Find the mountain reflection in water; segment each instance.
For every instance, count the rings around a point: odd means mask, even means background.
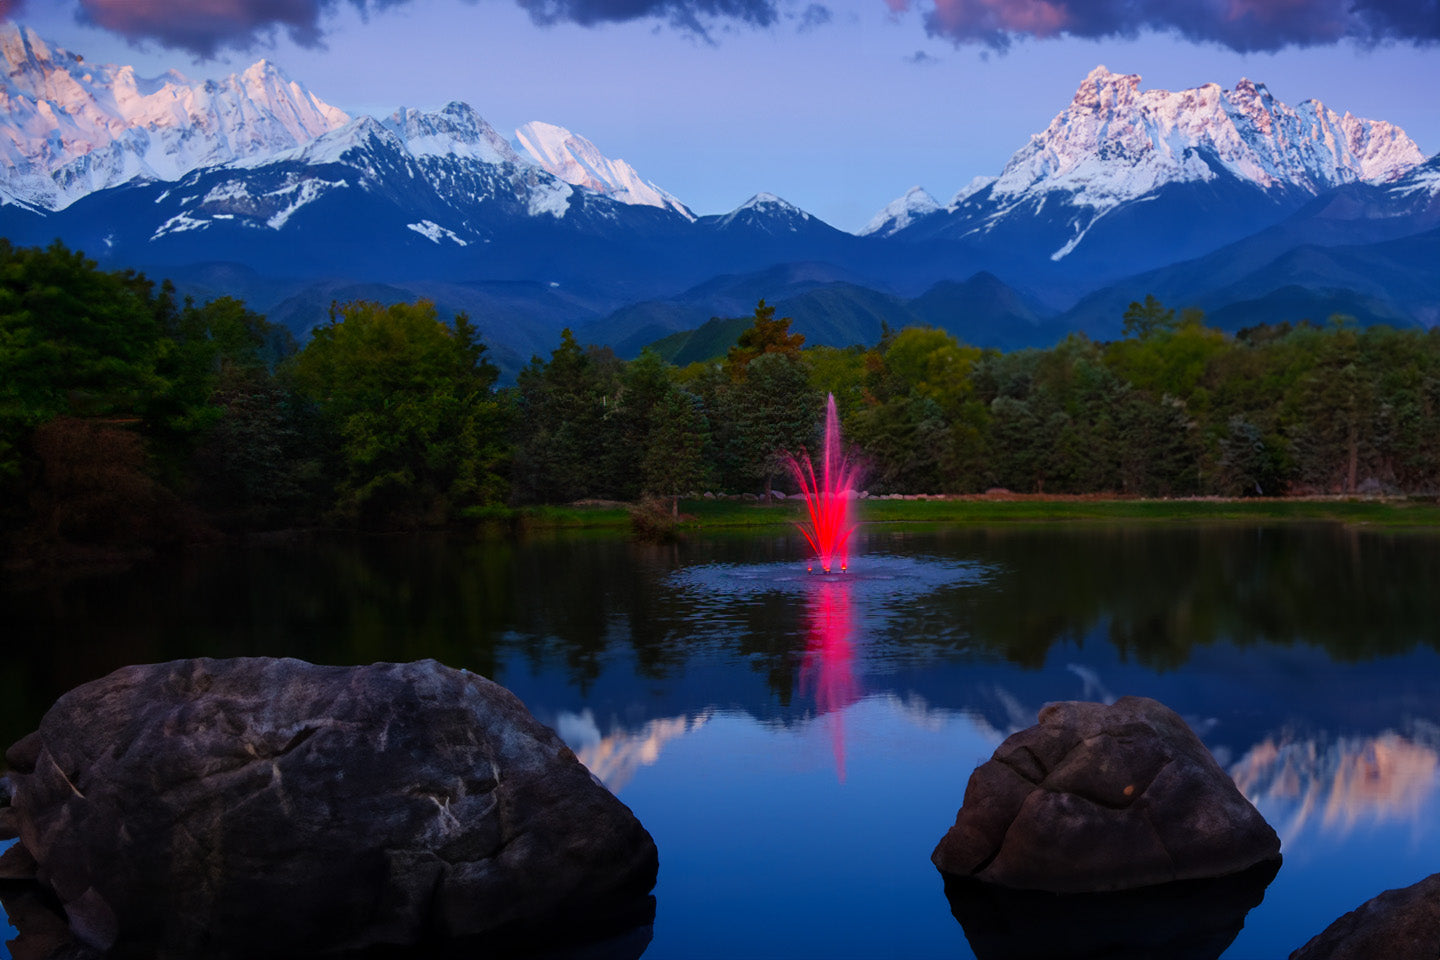
[[[578,713],[561,713],[556,720],[556,731],[586,767],[613,792],[619,794],[642,766],[652,765],[658,761],[662,750],[667,743],[703,727],[710,718],[710,713],[689,717],[662,718],[649,721],[634,732],[615,727],[608,735],[602,736],[592,712],[588,709]]]
[[[1330,741],[1281,733],[1260,741],[1229,771],[1244,794],[1264,810],[1286,845],[1298,843],[1308,831],[1346,836],[1359,825],[1390,822],[1408,824],[1419,830],[1430,825],[1434,815],[1433,805],[1440,782],[1439,728],[1423,722],[1412,739],[1390,731],[1371,737],[1344,737]]]

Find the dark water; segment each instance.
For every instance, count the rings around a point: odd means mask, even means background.
[[[1326,527],[1066,526],[946,529],[863,527],[849,577],[806,577],[798,533],[705,538],[668,548],[590,535],[485,544],[433,537],[220,550],[119,574],[39,587],[11,585],[3,595],[5,664],[0,670],[0,738],[8,743],[29,730],[58,693],[123,664],[198,655],[287,655],[336,664],[431,657],[499,679],[558,731],[648,826],[662,855],[655,934],[646,958],[775,957],[971,957],[928,854],[953,819],[971,769],[1049,700],[1154,695],[1184,715],[1281,835],[1286,862],[1225,957],[1282,958],[1339,915],[1384,889],[1415,882],[1440,869],[1440,532],[1389,534]]]

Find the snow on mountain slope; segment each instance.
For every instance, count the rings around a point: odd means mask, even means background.
[[[1388,192],[1394,197],[1413,197],[1418,199],[1423,197],[1440,198],[1440,153],[1414,168],[1401,177],[1394,180],[1389,186]]]
[[[784,231],[795,232],[803,225],[811,223],[816,218],[772,193],[762,192],[753,196],[735,209],[726,214],[705,219],[712,221],[717,229],[724,230],[739,226],[760,227],[770,232]]]
[[[175,180],[193,169],[292,148],[347,123],[349,116],[306,91],[265,59],[220,81],[192,81],[173,71],[155,80],[138,77],[132,66],[90,65],[81,56],[48,44],[31,30],[0,22],[0,196],[40,209],[57,210],[96,190],[137,179]]]
[[[1391,180],[1426,159],[1404,131],[1388,123],[1340,115],[1317,101],[1308,99],[1294,109],[1275,99],[1265,86],[1243,78],[1231,92],[1213,83],[1185,91],[1139,90],[1140,76],[1115,74],[1100,66],[1085,77],[1070,106],[1010,159],[993,188],[996,199],[1043,191],[1064,191],[1075,203],[1104,210],[1149,193],[1164,183],[1213,179],[1220,168],[1263,189],[1298,188],[1312,195],[1355,180]]]
[[[467,159],[489,164],[509,163],[520,164],[524,161],[504,138],[468,104],[452,101],[438,111],[429,113],[402,107],[385,122],[384,126],[398,136],[412,155],[418,157],[447,157]]]
[[[920,186],[914,186],[904,196],[892,202],[874,216],[870,222],[858,232],[859,236],[876,236],[887,237],[893,235],[919,219],[942,209],[938,201]]]
[[[356,191],[389,204],[388,209],[412,213],[404,226],[438,243],[441,236],[463,246],[483,236],[477,219],[488,208],[503,209],[513,214],[562,218],[569,211],[574,188],[519,158],[470,106],[453,102],[434,114],[403,109],[384,122],[363,115],[302,145],[263,156],[251,157],[193,171],[156,199],[170,215],[151,236],[152,241],[175,232],[201,230],[224,222],[278,231],[285,228],[300,210],[339,191]]]
[[[1098,222],[1180,188],[1192,197],[1188,212],[1167,208],[1168,215],[1195,216],[1197,225],[1229,218],[1248,227],[1257,225],[1233,217],[1248,204],[1274,211],[1272,222],[1311,198],[1349,183],[1394,181],[1425,160],[1415,143],[1395,125],[1340,114],[1312,99],[1293,108],[1275,99],[1264,85],[1243,79],[1229,92],[1214,83],[1183,91],[1140,90],[1140,76],[1112,73],[1101,65],[1084,78],[1069,106],[1011,157],[997,179],[976,178],[942,210],[917,215],[889,230],[913,238],[936,237],[992,243],[1003,233],[1050,245],[1045,254],[1056,262],[1074,253]],[[884,210],[876,219],[882,230],[887,222]]]
[[[516,142],[539,166],[570,184],[585,187],[628,204],[652,206],[672,210],[693,221],[696,217],[683,203],[666,191],[646,180],[627,161],[609,159],[590,141],[562,127],[544,122],[532,121],[516,129]]]

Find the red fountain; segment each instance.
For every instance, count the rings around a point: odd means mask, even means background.
[[[806,504],[809,520],[797,525],[816,554],[823,572],[829,575],[838,559],[840,573],[848,568],[848,541],[855,525],[849,521],[849,502],[858,473],[858,468],[848,462],[843,452],[834,395],[828,395],[821,474],[818,478],[808,454],[802,451],[800,458],[789,456],[789,463]]]

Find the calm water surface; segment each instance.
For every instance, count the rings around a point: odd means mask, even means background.
[[[1369,896],[1440,870],[1440,533],[1372,533],[1332,527],[1151,526],[922,529],[900,526],[863,527],[848,577],[807,576],[799,533],[710,537],[661,548],[590,535],[479,543],[435,537],[227,549],[112,575],[38,587],[11,584],[2,595],[7,659],[0,671],[0,740],[28,733],[57,694],[124,664],[198,655],[290,655],[328,664],[434,658],[488,675],[513,689],[631,807],[654,836],[662,857],[651,958],[818,957],[963,958],[973,956],[928,855],[953,819],[971,769],[1050,700],[1155,696],[1183,714],[1280,834],[1286,862],[1225,958],[1280,958]]]

